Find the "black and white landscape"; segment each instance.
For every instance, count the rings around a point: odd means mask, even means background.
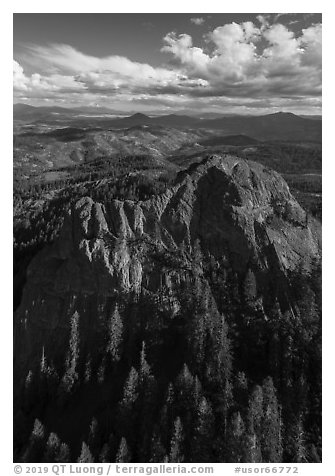
[[[14,14],[14,462],[178,462],[321,463],[321,204],[322,200],[321,39],[321,14]]]

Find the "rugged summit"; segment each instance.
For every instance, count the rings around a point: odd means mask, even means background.
[[[90,293],[95,292],[136,291],[150,279],[150,272],[142,271],[150,264],[152,251],[164,253],[174,252],[179,249],[190,251],[196,240],[200,240],[201,248],[218,260],[224,256],[229,259],[235,271],[242,274],[249,267],[266,273],[274,267],[284,271],[293,270],[301,263],[308,268],[310,260],[319,256],[319,237],[314,222],[310,222],[305,212],[291,195],[287,185],[280,175],[256,163],[229,156],[214,156],[185,173],[180,174],[178,183],[164,194],[144,202],[122,201],[114,200],[104,205],[94,202],[89,196],[79,200],[74,206],[66,222],[60,238],[54,246],[40,254],[29,269],[29,284],[43,288],[47,281],[49,292],[80,291]]]
[[[58,242],[41,252],[31,263],[22,302],[16,316],[17,343],[23,349],[16,352],[24,360],[37,357],[47,341],[56,339],[55,330],[64,326],[68,308],[75,296],[100,296],[104,300],[126,293],[139,293],[143,291],[160,294],[163,286],[167,286],[171,295],[190,271],[194,260],[195,244],[200,246],[203,257],[202,269],[206,267],[205,263],[214,262],[216,271],[232,270],[242,281],[249,270],[256,276],[256,293],[266,299],[268,293],[276,292],[280,300],[287,306],[286,286],[288,274],[299,267],[309,270],[312,262],[320,258],[320,232],[317,225],[310,219],[292,196],[287,185],[280,175],[256,163],[229,156],[213,156],[179,175],[177,184],[162,195],[143,202],[113,200],[105,204],[95,203],[89,196],[79,200],[73,207],[66,221]]]

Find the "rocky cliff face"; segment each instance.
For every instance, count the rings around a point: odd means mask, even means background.
[[[206,274],[206,263],[212,263],[217,270],[230,270],[242,280],[251,269],[256,281],[256,294],[264,299],[275,289],[281,299],[285,300],[287,283],[290,273],[299,268],[309,270],[313,261],[320,257],[320,228],[310,219],[292,196],[287,185],[280,175],[258,164],[230,156],[213,156],[180,176],[177,184],[164,194],[143,202],[122,201],[114,200],[105,204],[96,203],[89,197],[79,200],[73,207],[66,221],[60,237],[54,245],[42,251],[31,263],[22,302],[15,317],[15,352],[19,375],[24,378],[29,364],[40,359],[43,346],[55,362],[64,357],[64,341],[69,332],[69,316],[77,309],[81,316],[83,337],[104,332],[103,316],[120,295],[136,295],[145,292],[159,296],[164,292],[170,296],[171,313],[178,312],[178,301],[173,299],[175,291],[191,272],[196,251],[200,244],[203,276]]]

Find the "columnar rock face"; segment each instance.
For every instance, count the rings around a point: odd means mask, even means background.
[[[68,334],[69,316],[74,309],[83,309],[86,317],[82,325],[90,332],[98,332],[100,324],[98,309],[106,307],[117,296],[129,293],[135,295],[144,291],[159,294],[163,285],[169,289],[172,297],[175,289],[192,267],[195,243],[200,243],[203,260],[214,262],[218,268],[230,268],[241,278],[251,269],[256,277],[258,294],[262,296],[268,292],[268,281],[276,280],[280,295],[285,295],[285,278],[297,268],[309,270],[313,261],[320,257],[320,230],[318,224],[311,220],[292,196],[287,185],[280,175],[263,167],[262,165],[231,156],[213,156],[180,175],[178,183],[162,195],[143,202],[113,200],[103,205],[95,202],[89,197],[82,198],[75,204],[66,220],[58,241],[41,252],[31,263],[21,304],[15,317],[15,339],[17,363],[23,379],[26,363],[40,358],[43,346],[48,347],[49,354],[57,361],[57,349],[61,349],[64,336]]]

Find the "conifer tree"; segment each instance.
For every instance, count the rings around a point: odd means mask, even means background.
[[[127,463],[131,462],[131,455],[126,439],[123,437],[122,437],[116,457],[116,462],[123,463]]]
[[[205,397],[203,396],[198,405],[192,448],[193,457],[192,458],[194,462],[204,462],[213,461],[213,455],[212,451],[214,434],[214,418],[211,406]]]
[[[107,350],[111,356],[112,361],[117,362],[121,359],[121,350],[123,334],[123,323],[117,305],[116,305],[109,322],[109,338]]]
[[[290,424],[289,431],[289,445],[290,461],[300,463],[308,462],[307,459],[305,440],[305,434],[302,420],[302,416],[300,415],[295,422]]]
[[[104,354],[103,356],[100,363],[100,364],[98,368],[97,375],[97,381],[99,384],[103,384],[105,380],[106,366],[106,357]]]
[[[186,363],[184,363],[182,369],[178,375],[176,381],[176,387],[178,391],[179,396],[183,404],[187,406],[188,404],[192,402],[194,379]]]
[[[227,421],[229,409],[232,403],[232,385],[231,381],[232,365],[232,359],[230,341],[228,337],[228,326],[225,318],[218,313],[214,308],[212,312],[214,320],[214,326],[211,345],[211,351],[207,358],[206,378],[207,384],[212,390],[217,401],[212,403],[220,407],[220,414],[221,424],[224,430],[224,435],[226,435],[227,427]],[[217,389],[220,393],[218,394]]]
[[[99,427],[97,419],[93,417],[90,425],[88,439],[88,445],[93,455],[96,455],[99,449],[101,444],[100,437]]]
[[[104,463],[111,462],[115,461],[116,453],[116,452],[118,448],[117,441],[113,433],[111,433],[108,439],[108,440],[102,447],[98,458],[99,462]]]
[[[75,384],[78,380],[78,376],[77,369],[79,358],[79,347],[80,343],[79,332],[79,315],[77,311],[71,316],[71,325],[70,334],[69,349],[66,361],[66,367],[64,375],[62,379],[61,386],[61,391],[70,392],[73,388]]]
[[[32,370],[29,370],[25,381],[24,394],[24,408],[25,408],[29,411],[34,404],[36,404],[37,396],[38,384],[37,380],[36,375]]]
[[[77,461],[79,463],[93,463],[94,461],[94,459],[88,446],[85,442],[82,442],[82,446],[81,453]]]
[[[209,313],[208,309],[209,303],[209,294],[210,292],[208,286],[203,286],[199,277],[196,275],[194,289],[192,290],[194,295],[193,300],[193,305],[194,309],[192,313],[193,317],[189,321],[190,330],[188,330],[191,347],[190,351],[191,353],[191,362],[197,363],[197,369],[201,370],[205,359],[205,351]]]
[[[170,441],[169,441],[171,430],[175,417],[174,413],[175,411],[175,393],[174,388],[172,383],[169,383],[168,388],[166,394],[165,402],[161,410],[159,420],[159,430],[162,443],[164,447],[168,447]]]
[[[160,437],[155,431],[151,439],[150,458],[149,462],[152,463],[163,463],[167,455],[166,454],[166,450],[162,444]]]
[[[67,444],[65,443],[61,443],[58,455],[57,456],[55,462],[60,463],[67,463],[71,461],[70,450]]]
[[[45,372],[47,367],[47,363],[45,353],[45,348],[43,345],[42,351],[42,355],[40,365],[40,371],[41,373]]]
[[[71,319],[71,330],[69,348],[70,352],[69,353],[70,368],[74,375],[78,364],[79,356],[79,347],[80,343],[79,332],[79,315],[76,310]]]
[[[33,429],[31,434],[29,440],[27,448],[24,453],[22,459],[23,462],[32,463],[40,462],[42,457],[45,446],[46,441],[46,436],[44,427],[42,423],[37,419],[35,419]]]
[[[194,387],[193,391],[194,403],[194,408],[197,409],[201,401],[202,396],[203,392],[201,383],[197,375],[196,375],[194,379],[194,383],[193,387]]]
[[[92,367],[90,354],[88,354],[87,359],[85,365],[85,370],[84,381],[85,383],[89,383],[91,381],[92,373]]]
[[[229,427],[228,434],[229,456],[229,462],[239,463],[244,461],[245,441],[245,425],[243,420],[239,412],[235,412],[232,416]]]
[[[269,377],[264,380],[262,388],[263,388],[263,408],[264,414],[262,424],[262,437],[261,441],[263,462],[270,462],[274,463],[282,461],[282,449],[281,428],[282,424],[281,419],[281,412],[279,407],[273,382],[271,377]]]
[[[262,422],[264,417],[263,406],[263,390],[261,386],[256,386],[253,390],[249,399],[248,414],[247,419],[256,435],[260,439],[262,436]]]
[[[140,460],[144,462],[148,460],[150,453],[150,429],[153,423],[153,409],[155,408],[157,396],[157,384],[146,358],[146,350],[145,343],[143,340],[140,358],[139,381],[139,423],[138,423],[140,434],[138,438],[137,450]]]
[[[142,347],[140,357],[140,369],[139,374],[140,382],[143,383],[143,382],[148,380],[152,376],[151,369],[146,359],[146,346],[144,340],[142,343]]]
[[[174,424],[174,430],[170,446],[169,463],[182,463],[184,460],[183,448],[184,438],[183,427],[181,421],[179,417],[177,417]]]
[[[255,432],[253,426],[252,422],[248,421],[247,423],[247,427],[245,435],[244,446],[244,456],[245,454],[244,462],[255,463],[262,462],[261,451],[259,442]]]
[[[102,448],[98,459],[100,463],[106,463],[111,462],[110,449],[108,443],[105,443]]]
[[[50,433],[50,434],[47,441],[45,450],[43,458],[43,461],[48,463],[55,462],[56,462],[57,457],[59,454],[61,442],[59,438],[56,433]]]
[[[238,372],[234,382],[234,392],[235,402],[242,407],[247,408],[248,400],[248,381],[246,376],[244,372]]]
[[[139,377],[138,373],[134,367],[132,367],[130,371],[127,379],[124,386],[123,393],[123,397],[121,403],[124,408],[130,408],[134,404],[138,397],[138,391]]]

